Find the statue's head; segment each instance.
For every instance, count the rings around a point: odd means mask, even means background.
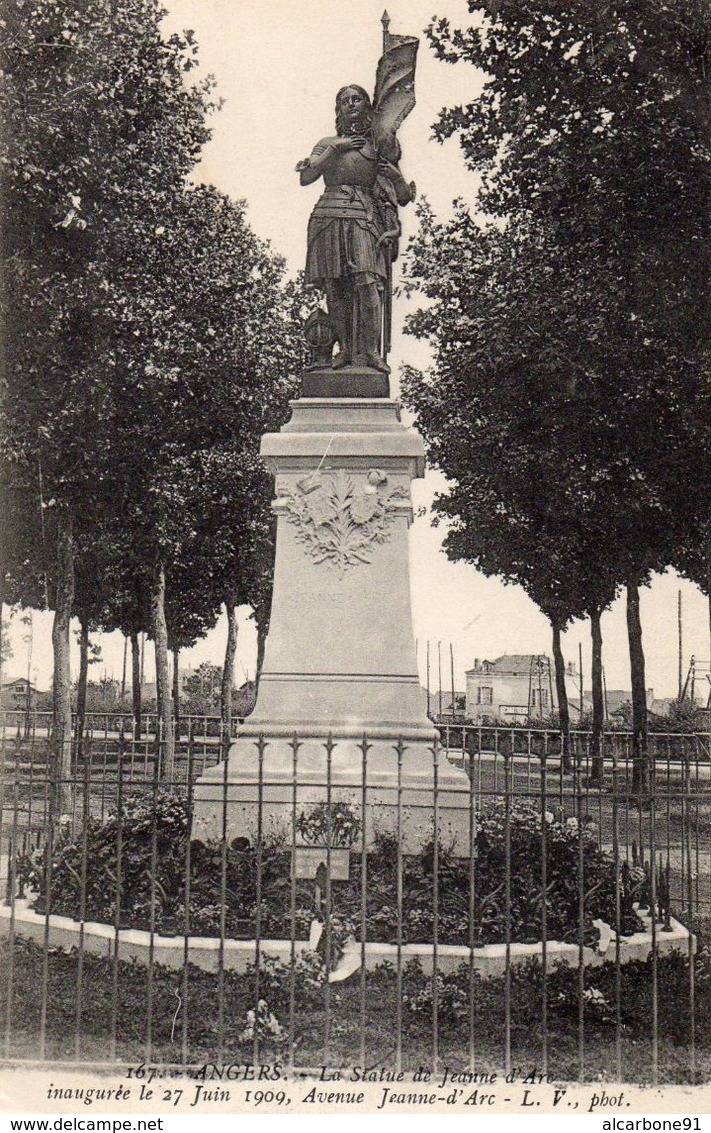
[[[336,97],[336,132],[340,136],[367,131],[372,123],[373,113],[371,101],[367,92],[360,86],[354,84],[343,87],[339,90]]]

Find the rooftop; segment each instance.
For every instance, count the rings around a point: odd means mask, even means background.
[[[511,675],[523,675],[528,676],[531,671],[535,671],[537,663],[540,659],[545,668],[550,663],[547,655],[537,654],[505,654],[495,659],[480,661],[476,658],[473,668],[469,670],[467,675],[471,673],[491,672],[504,673]]]

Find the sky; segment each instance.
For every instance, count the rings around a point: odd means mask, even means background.
[[[212,118],[213,135],[193,176],[248,204],[248,221],[285,259],[290,273],[304,267],[307,219],[321,189],[316,185],[301,189],[294,167],[320,137],[332,132],[335,92],[353,82],[372,90],[382,39],[383,0],[215,0],[166,0],[166,31],[193,29],[200,48],[200,74],[214,74],[223,106]],[[411,575],[413,618],[421,675],[424,684],[428,639],[432,658],[430,686],[437,689],[437,647],[441,648],[444,688],[450,687],[449,656],[453,648],[456,689],[464,689],[464,673],[476,658],[494,658],[505,653],[550,653],[550,624],[520,588],[486,578],[469,565],[449,563],[441,549],[442,529],[433,527],[427,511],[435,493],[446,488],[441,474],[430,471],[412,486],[416,517],[411,530]],[[469,23],[466,0],[387,0],[391,32],[421,36],[416,81],[417,105],[400,130],[403,172],[441,218],[449,214],[456,197],[475,204],[477,180],[466,168],[456,139],[441,145],[432,139],[432,126],[441,108],[475,100],[484,79],[472,66],[438,62],[422,34],[433,15],[447,16],[455,27]],[[649,688],[658,696],[675,696],[678,678],[677,601],[682,593],[684,670],[693,654],[708,665],[710,653],[708,602],[697,588],[668,571],[641,592],[641,606]],[[51,681],[51,614],[33,613],[31,656],[26,626],[13,616],[12,637],[14,655],[4,668],[8,678],[29,673],[41,689]],[[630,687],[624,602],[620,599],[602,616],[603,657],[608,690]],[[429,360],[426,346],[402,334],[402,322],[417,301],[400,298],[394,303],[393,374],[404,364],[425,368]],[[227,626],[223,620],[207,637],[181,656],[181,667],[195,667],[206,659],[219,664],[224,652]],[[237,680],[254,673],[257,639],[246,609],[240,611]],[[94,666],[91,675],[121,677],[123,645],[120,635],[96,635],[104,661]],[[576,662],[582,645],[584,674],[590,674],[590,637],[587,623],[573,623],[562,639],[565,658]],[[416,228],[415,210],[412,206],[402,210],[403,245]],[[152,680],[151,650],[147,651],[146,680]],[[78,669],[78,651],[74,646],[73,668]]]

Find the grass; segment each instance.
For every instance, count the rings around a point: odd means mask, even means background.
[[[342,984],[326,986],[317,958],[296,964],[294,971],[265,957],[260,975],[226,972],[219,976],[193,968],[180,972],[51,949],[45,958],[41,947],[17,938],[11,956],[7,940],[0,949],[0,964],[12,982],[12,1005],[8,1000],[9,978],[0,993],[0,1014],[8,1025],[5,1058],[115,1062],[120,1066],[142,1062],[199,1064],[258,1060],[301,1066],[349,1067],[362,1062],[393,1068],[399,1052],[403,1069],[444,1064],[460,1069],[501,1070],[505,1060],[507,983],[504,977],[482,979],[465,968],[435,981],[411,963],[399,974],[388,964],[368,973],[358,973]],[[617,974],[612,963],[584,973],[582,1048],[580,1042],[578,972],[556,967],[546,978],[548,1070],[556,1080],[617,1080],[618,1055],[623,1080],[641,1084],[653,1081],[652,964],[635,962],[620,969],[619,1014],[616,1005]],[[696,1070],[691,1069],[688,961],[680,955],[658,959],[658,1082],[706,1081],[711,1077],[711,959],[704,949],[696,959]],[[512,1065],[542,1067],[542,979],[539,964],[510,972],[510,1033]],[[285,1030],[277,1041],[271,1035],[257,1045],[244,1035],[247,1013],[261,997]],[[434,997],[439,1021],[434,1029]],[[46,1010],[43,1049],[43,1003]]]

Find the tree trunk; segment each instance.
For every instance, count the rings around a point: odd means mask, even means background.
[[[86,712],[86,707],[88,672],[89,634],[89,620],[81,614],[80,619],[80,664],[77,691],[76,719],[75,724],[75,743],[77,759],[82,757]]]
[[[633,764],[632,789],[640,794],[649,790],[649,777],[646,692],[645,661],[642,640],[642,630],[640,616],[639,587],[639,577],[633,576],[628,580],[626,588],[627,603],[626,609],[631,673],[632,705],[632,754]]]
[[[123,711],[126,691],[127,663],[127,653],[128,639],[124,634],[123,641],[123,655],[122,670],[121,693],[121,707]]]
[[[58,512],[57,556],[57,575],[55,609],[52,631],[53,659],[53,726],[51,752],[51,776],[55,780],[54,798],[60,813],[68,809],[69,791],[68,784],[61,781],[69,779],[72,769],[72,726],[70,652],[70,632],[71,616],[74,593],[74,573],[72,527],[72,520],[69,512],[61,508]]]
[[[601,786],[604,778],[603,730],[604,722],[604,701],[602,679],[602,651],[601,610],[596,608],[590,612],[592,647],[591,681],[592,685],[592,726],[590,750],[591,760],[590,783]]]
[[[0,698],[1,697],[3,670],[3,663],[5,643],[3,618],[4,604],[3,572],[0,570]],[[0,699],[0,707],[2,706]]]
[[[176,740],[180,738],[180,697],[179,648],[173,648],[173,679],[172,702],[172,708],[174,724],[174,732]]]
[[[233,597],[229,597],[225,602],[228,630],[226,648],[221,685],[221,711],[222,733],[225,755],[227,751],[231,734],[232,712],[232,693],[234,685],[234,674],[238,632],[237,625],[237,613],[236,604]]]
[[[134,721],[134,739],[139,740],[142,734],[142,697],[139,635],[136,630],[131,630],[130,636],[132,661],[132,709]]]
[[[554,658],[556,690],[558,702],[558,710],[561,741],[561,765],[563,770],[567,772],[571,770],[570,745],[570,719],[569,708],[565,678],[565,665],[561,645],[561,632],[560,625],[552,621],[553,639],[552,645]]]
[[[264,659],[265,646],[268,630],[268,622],[263,625],[261,621],[257,620],[257,652],[255,682],[255,692],[258,688]]]
[[[156,569],[151,604],[152,628],[155,650],[156,680],[159,730],[161,740],[159,757],[161,777],[172,778],[174,770],[174,738],[171,705],[168,653],[168,637],[165,610],[165,570],[161,562]]]

